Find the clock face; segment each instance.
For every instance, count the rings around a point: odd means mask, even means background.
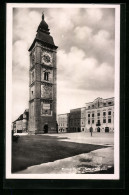
[[[42,58],[42,63],[47,64],[45,65],[50,65],[52,62],[52,58],[50,54],[46,52],[42,53],[42,54],[41,58],[42,56],[41,60]]]

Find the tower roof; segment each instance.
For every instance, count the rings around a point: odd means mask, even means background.
[[[43,43],[53,47],[57,48],[57,46],[55,46],[53,39],[53,38],[50,34],[48,25],[45,21],[44,19],[44,15],[42,12],[42,19],[38,27],[36,36],[30,48],[29,49],[30,52],[31,50],[34,46],[36,41],[43,42]]]
[[[39,25],[37,31],[38,33],[40,31],[45,33],[50,34],[49,32],[49,28],[47,23],[45,22],[44,18],[44,14],[42,12],[42,20]]]

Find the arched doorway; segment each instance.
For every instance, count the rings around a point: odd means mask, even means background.
[[[80,128],[78,126],[78,132],[80,132]]]
[[[98,127],[97,130],[97,132],[100,132],[100,127]]]
[[[45,124],[44,127],[44,133],[48,133],[48,124]]]

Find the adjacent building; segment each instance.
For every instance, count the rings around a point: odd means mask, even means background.
[[[68,132],[80,132],[85,130],[85,107],[81,108],[73,109],[70,110],[69,123],[69,128]]]
[[[89,131],[89,129],[92,125],[93,131],[100,132],[113,132],[114,130],[114,97],[106,99],[103,99],[99,97],[92,102],[86,103],[86,122],[85,127],[86,125],[86,131]]]
[[[81,108],[72,109],[71,108],[70,113],[58,115],[58,128],[59,132],[81,132],[83,131],[88,132],[90,131],[90,127],[92,127],[94,132],[114,132],[114,97],[106,99],[105,99],[98,97],[92,102],[86,103],[86,106]],[[67,125],[66,123],[65,121],[67,121]]]
[[[26,109],[23,114],[21,114],[18,118],[18,119],[13,122],[12,123],[12,129],[14,132],[15,133],[23,133],[28,132],[28,123],[29,115],[29,111],[30,110]]]
[[[65,132],[69,132],[69,115],[71,114],[67,113],[66,114],[62,114],[58,115],[58,120],[57,118],[58,126],[58,133]]]

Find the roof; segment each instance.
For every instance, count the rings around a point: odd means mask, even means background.
[[[104,99],[99,97],[94,100],[94,101],[86,103],[87,104],[88,104],[92,103],[98,99],[109,100],[107,99],[111,100],[109,99],[114,99],[114,97]]]
[[[41,42],[45,44],[47,44],[51,47],[54,47],[56,49],[58,48],[54,43],[53,37],[50,35],[48,24],[45,22],[44,17],[44,13],[42,16],[42,20],[39,25],[38,27],[36,36],[32,44],[29,49],[30,52],[34,46],[36,41]]]

